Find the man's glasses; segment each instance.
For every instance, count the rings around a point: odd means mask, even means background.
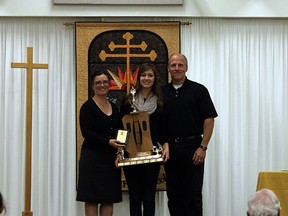
[[[105,80],[103,81],[96,81],[95,84],[96,86],[107,85],[109,84],[109,80]]]

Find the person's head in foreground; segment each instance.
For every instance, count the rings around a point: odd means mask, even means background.
[[[261,189],[253,194],[249,199],[248,201],[248,205],[247,216],[279,216],[280,214],[280,203],[277,197],[274,192],[268,189]]]
[[[3,196],[2,195],[0,191],[0,214],[4,211],[5,213],[5,208]]]

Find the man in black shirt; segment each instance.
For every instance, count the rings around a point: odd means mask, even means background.
[[[165,165],[168,202],[169,211],[171,216],[203,216],[202,203],[202,191],[204,171],[204,161],[206,156],[206,152],[214,127],[214,118],[218,116],[206,86],[187,79],[186,74],[188,67],[187,58],[181,54],[174,54],[169,58],[168,65],[168,70],[171,74],[172,82],[163,87],[164,106],[162,124],[163,122],[163,142],[169,143],[170,159]]]

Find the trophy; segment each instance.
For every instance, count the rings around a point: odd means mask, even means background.
[[[129,114],[125,115],[122,120],[125,130],[121,131],[127,131],[127,135],[126,144],[124,148],[120,153],[122,156],[122,160],[119,161],[118,166],[125,166],[141,164],[159,162],[163,161],[161,144],[157,143],[159,147],[153,146],[150,131],[149,115],[143,112],[139,112],[137,107],[135,104],[135,97],[136,91],[133,85],[130,91],[132,96],[131,107],[134,110]],[[124,154],[124,150],[129,154],[125,159]]]

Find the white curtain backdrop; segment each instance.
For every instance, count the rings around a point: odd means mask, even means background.
[[[174,20],[193,23],[181,26],[181,49],[189,61],[188,77],[205,85],[209,90],[219,115],[216,119],[215,129],[207,153],[203,193],[204,197],[204,216],[238,216],[245,215],[247,199],[255,190],[259,171],[288,169],[288,115],[288,20],[272,19],[241,19],[153,18],[149,21],[167,21]],[[98,19],[78,18],[22,18],[0,18],[0,190],[5,198],[7,209],[6,216],[21,216],[24,209],[25,122],[26,106],[25,94],[26,86],[26,70],[11,68],[11,62],[27,62],[27,46],[33,46],[34,63],[48,63],[49,69],[33,70],[33,89],[32,180],[32,210],[34,216],[84,216],[83,204],[75,201],[76,189],[76,105],[75,44],[74,26],[64,26],[62,23],[87,20],[96,21]],[[156,197],[157,216],[168,216],[166,192],[159,192]],[[124,201],[114,206],[115,216],[128,215],[129,210],[127,193],[123,193]]]

